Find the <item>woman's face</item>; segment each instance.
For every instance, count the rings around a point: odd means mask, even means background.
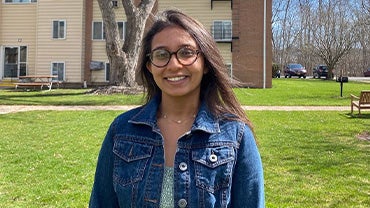
[[[194,39],[183,29],[179,27],[173,26],[174,27],[169,27],[156,34],[153,38],[151,46],[152,50],[151,62],[147,62],[147,69],[151,72],[156,83],[162,92],[162,96],[179,97],[196,96],[198,99],[200,91],[200,85],[203,75],[208,72],[204,67],[204,59],[201,53],[198,53],[199,49]]]

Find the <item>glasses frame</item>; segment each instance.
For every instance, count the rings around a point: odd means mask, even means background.
[[[201,51],[197,49],[193,49],[188,47],[182,47],[177,50],[178,51],[172,52],[171,52],[168,50],[163,48],[159,48],[155,49],[146,55],[147,56],[148,56],[151,63],[152,64],[157,67],[160,68],[166,67],[170,61],[172,57],[172,55],[175,55],[176,59],[181,65],[185,66],[189,66],[195,63],[195,62],[198,58]],[[157,65],[154,63],[153,62],[153,52],[157,51],[155,50],[162,50],[166,51],[170,55],[167,61],[164,65]],[[195,57],[193,61],[191,63],[187,64],[183,64],[181,60],[178,57],[178,52],[183,49],[187,49],[191,50],[195,52]]]

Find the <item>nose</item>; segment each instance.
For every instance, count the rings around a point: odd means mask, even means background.
[[[174,52],[170,54],[170,59],[167,65],[168,68],[177,68],[182,67],[182,64],[178,61],[177,57],[176,52]]]

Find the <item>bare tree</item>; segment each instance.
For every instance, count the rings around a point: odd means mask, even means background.
[[[360,32],[358,37],[360,46],[362,50],[362,69],[370,67],[370,0],[362,0],[361,5],[361,7],[355,12],[358,20],[358,27]]]
[[[369,17],[370,15],[370,0],[362,0],[361,3],[362,6],[364,10],[366,16]]]
[[[296,49],[295,44],[298,38],[301,31],[301,28],[296,24],[297,20],[297,12],[291,4],[293,0],[275,0],[273,6],[276,12],[273,16],[272,25],[274,25],[273,30],[273,39],[274,57],[274,61],[284,65],[288,62],[298,61],[291,55],[295,53]]]
[[[343,1],[335,0],[337,1],[319,2],[322,3],[320,10],[322,11],[321,15],[316,16],[316,21],[314,21],[312,26],[313,30],[313,39],[312,52],[323,60],[328,67],[329,71],[327,79],[331,79],[332,77],[333,70],[338,62],[346,55],[350,52],[354,45],[356,41],[356,28],[354,24],[349,17],[350,14],[348,8],[350,6]]]
[[[300,37],[298,40],[298,48],[299,46],[301,52],[301,56],[299,58],[299,62],[303,64],[308,70],[309,74],[310,73],[312,72],[310,71],[313,67],[313,56],[309,46],[311,46],[313,41],[312,38],[312,24],[311,24],[313,17],[314,13],[312,10],[313,6],[311,0],[299,0],[300,21],[301,29]]]
[[[272,21],[273,41],[273,55],[274,61],[282,65],[292,61],[296,61],[306,66],[309,72],[313,65],[322,64],[328,65],[331,70],[335,69],[335,72],[343,71],[346,75],[358,76],[362,74],[363,69],[370,67],[370,40],[370,0],[346,1],[348,0],[320,0],[316,1],[304,0],[273,0],[273,17]]]
[[[127,19],[126,30],[127,32],[123,45],[120,40],[116,18],[112,3],[110,0],[98,0],[99,6],[101,11],[104,24],[106,41],[106,50],[110,64],[110,84],[123,85],[121,86],[132,87],[136,86],[135,77],[135,72],[138,62],[138,57],[140,50],[140,45],[144,32],[146,22],[152,10],[156,0],[143,0],[139,1],[131,0],[123,0],[121,1],[123,5]]]

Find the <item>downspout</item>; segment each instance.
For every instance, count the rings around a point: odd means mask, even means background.
[[[84,84],[84,86],[86,86],[85,84],[91,84],[91,75],[90,64],[92,57],[92,32],[93,12],[93,0],[89,0],[85,1],[85,26],[84,30],[85,34],[84,42],[85,40],[84,47],[84,67],[82,80],[81,80]]]
[[[266,12],[267,14],[266,9],[267,5],[266,4],[266,0],[264,0],[264,18],[263,16],[264,21],[263,28],[264,26],[263,31],[263,89],[267,88],[266,87]]]

